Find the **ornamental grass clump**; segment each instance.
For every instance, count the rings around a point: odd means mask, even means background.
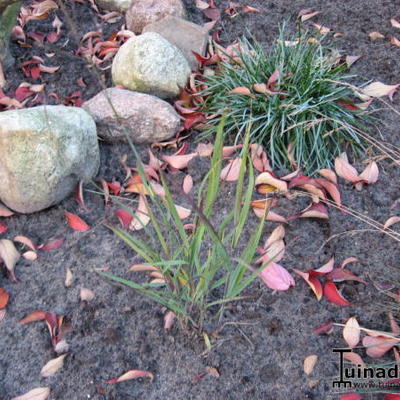
[[[133,271],[147,271],[157,279],[147,282],[133,281],[107,273],[98,272],[114,281],[137,290],[170,310],[184,325],[201,331],[205,322],[223,314],[224,306],[229,302],[241,299],[242,293],[269,263],[260,266],[256,257],[258,247],[263,230],[265,218],[261,219],[251,235],[242,235],[246,226],[251,205],[255,181],[254,173],[249,153],[249,130],[244,144],[242,162],[236,188],[234,204],[226,204],[226,216],[214,207],[220,196],[220,180],[223,158],[223,131],[224,119],[217,129],[210,170],[199,189],[197,199],[187,196],[186,200],[191,204],[192,214],[192,222],[189,227],[181,221],[174,203],[175,195],[171,194],[170,188],[173,183],[168,183],[167,177],[161,176],[165,196],[161,197],[153,192],[152,187],[148,184],[142,164],[137,156],[138,169],[145,186],[147,215],[150,219],[149,225],[143,227],[141,235],[113,226],[109,226],[143,261],[133,267]]]
[[[279,39],[275,42],[270,51],[266,52],[259,43],[245,39],[240,42],[234,54],[224,55],[212,72],[208,71],[200,83],[204,89],[201,93],[204,97],[203,110],[207,115],[218,117],[210,119],[205,134],[214,135],[222,112],[228,114],[225,133],[239,144],[248,126],[252,124],[251,141],[263,144],[269,154],[273,167],[280,168],[299,166],[308,174],[312,175],[319,169],[332,167],[333,159],[344,151],[352,150],[354,155],[360,155],[365,145],[361,137],[367,125],[368,116],[353,103],[354,93],[345,82],[354,77],[344,73],[348,67],[335,50],[321,44],[323,36],[313,37],[306,33],[302,33],[293,38],[286,39],[283,28]]]

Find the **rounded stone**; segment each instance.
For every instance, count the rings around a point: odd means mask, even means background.
[[[42,210],[60,202],[72,192],[80,180],[85,182],[90,180],[98,171],[100,160],[95,121],[87,112],[80,108],[61,106],[39,106],[33,108],[0,112],[0,200],[7,206],[13,210],[22,213],[30,213]]]
[[[160,35],[154,32],[148,32],[139,36],[131,38],[119,49],[113,61],[112,68],[112,78],[115,85],[121,85],[125,88],[132,90],[154,95],[161,98],[173,98],[178,96],[181,88],[185,87],[191,72],[191,70],[187,61],[180,50],[165,39]]]

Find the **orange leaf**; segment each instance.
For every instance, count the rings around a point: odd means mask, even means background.
[[[128,380],[146,377],[153,381],[154,377],[155,376],[151,373],[147,371],[139,370],[131,370],[117,378],[105,381],[108,383],[115,383],[123,381]]]
[[[251,92],[249,88],[245,87],[238,87],[228,91],[227,95],[228,94],[233,94],[246,95],[250,95],[251,97]]]
[[[46,312],[39,310],[37,311],[35,311],[29,314],[24,318],[17,323],[21,324],[24,324],[37,321],[45,320],[46,318]]]
[[[288,188],[287,183],[284,181],[277,178],[270,172],[266,171],[257,176],[256,180],[255,181],[255,186],[257,187],[260,185],[267,185],[272,187],[276,190],[282,191],[283,192],[287,192]]]
[[[10,295],[2,288],[0,288],[0,309],[1,309],[5,308],[9,300]]]
[[[65,214],[67,221],[68,225],[73,229],[79,231],[86,231],[90,230],[90,227],[78,216],[73,214],[66,211]]]

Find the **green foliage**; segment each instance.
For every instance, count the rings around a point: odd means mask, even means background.
[[[365,129],[365,111],[346,109],[345,104],[352,104],[352,90],[341,82],[352,77],[343,74],[347,67],[345,63],[339,63],[335,51],[320,44],[321,36],[317,40],[306,33],[286,39],[283,26],[280,37],[267,54],[260,44],[254,41],[242,40],[236,57],[232,57],[229,62],[222,62],[216,66],[213,74],[206,74],[204,78],[206,86],[203,93],[206,99],[202,110],[209,115],[227,113],[226,134],[235,138],[235,143],[240,143],[247,128],[251,125],[251,141],[263,144],[268,152],[273,167],[284,168],[292,166],[288,156],[288,149],[290,145],[293,157],[306,173],[313,174],[319,169],[331,167],[334,157],[349,147],[357,155],[362,151],[364,143],[357,133],[357,129]],[[275,71],[279,71],[278,83],[270,88],[277,93],[258,93],[252,85],[266,83]],[[210,120],[206,135],[214,135],[221,117]],[[250,95],[228,93],[239,86],[252,90]]]
[[[137,283],[106,273],[102,275],[141,292],[174,312],[183,323],[201,330],[209,312],[214,316],[223,312],[224,305],[228,302],[240,299],[241,292],[258,276],[258,270],[252,266],[264,225],[263,219],[251,237],[241,238],[251,206],[251,197],[254,187],[254,172],[248,152],[249,148],[249,129],[244,147],[243,159],[236,191],[235,207],[219,223],[218,228],[211,222],[216,217],[214,207],[219,197],[223,139],[223,132],[225,119],[223,118],[217,129],[215,144],[210,170],[200,188],[198,200],[187,198],[191,204],[194,228],[187,231],[178,215],[166,179],[162,177],[163,185],[166,195],[164,200],[153,194],[150,186],[146,184],[150,194],[147,198],[151,223],[144,229],[145,239],[140,238],[138,234],[131,234],[117,227],[109,227],[150,265],[156,266],[165,278],[166,285],[147,283]],[[145,175],[138,157],[138,170],[145,183]]]

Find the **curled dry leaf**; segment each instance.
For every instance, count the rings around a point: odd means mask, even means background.
[[[133,379],[141,378],[145,377],[150,379],[152,382],[154,378],[154,375],[150,372],[142,370],[131,370],[117,378],[105,381],[108,383],[115,383]]]
[[[392,216],[386,221],[384,225],[384,229],[386,229],[395,224],[400,222],[400,217],[398,216]]]
[[[2,258],[4,263],[6,267],[9,272],[12,279],[15,280],[14,271],[15,266],[17,262],[20,258],[20,254],[16,249],[14,244],[11,240],[5,239],[1,239],[0,242],[0,258]]]
[[[91,301],[95,298],[95,294],[92,290],[85,288],[81,288],[80,291],[80,297],[81,301],[87,301],[87,302]]]
[[[338,290],[334,282],[329,281],[325,283],[324,288],[324,296],[331,302],[337,305],[342,306],[346,306],[350,305],[350,301],[349,303],[341,294]]]
[[[86,222],[82,220],[79,216],[73,214],[66,211],[65,214],[69,227],[77,231],[86,231],[90,230],[90,228],[86,223]]]
[[[148,212],[147,203],[144,195],[139,195],[139,203],[136,211],[129,226],[129,229],[136,231],[143,229],[150,222],[150,218]]]
[[[345,60],[348,67],[349,68],[357,61],[363,56],[359,55],[356,55],[358,56],[346,56],[346,58]]]
[[[329,169],[322,169],[318,171],[319,175],[335,184],[337,184],[337,177],[334,171],[333,171]]]
[[[274,229],[265,242],[264,247],[266,249],[273,243],[277,241],[279,241],[283,239],[285,235],[285,229],[283,225],[280,225]]]
[[[41,375],[44,377],[48,377],[52,376],[59,370],[63,367],[64,360],[67,355],[68,354],[64,354],[52,360],[51,360],[45,364],[41,370]]]
[[[211,143],[206,144],[204,143],[199,143],[196,149],[196,153],[201,157],[208,157],[212,155],[213,149],[213,144]]]
[[[219,378],[220,376],[220,374],[216,368],[207,366],[205,369],[208,375],[214,377]]]
[[[270,191],[278,190],[283,192],[287,192],[288,188],[288,186],[286,182],[275,177],[271,172],[267,171],[266,171],[257,176],[256,180],[255,181],[255,186],[257,187],[257,191],[264,194]]]
[[[390,21],[392,26],[395,28],[400,29],[400,23],[396,18],[392,18]]]
[[[114,214],[118,219],[121,225],[124,229],[129,229],[129,227],[133,218],[132,214],[127,211],[128,210],[122,209],[117,209],[119,210],[114,210]]]
[[[44,311],[39,310],[37,311],[32,312],[17,323],[22,324],[24,324],[37,321],[45,320],[46,318],[46,312]]]
[[[307,356],[304,361],[304,372],[308,375],[310,375],[312,372],[315,366],[318,359],[318,356],[316,355],[309,355],[311,356]]]
[[[170,310],[166,312],[166,313],[164,316],[164,329],[165,331],[169,331],[172,327],[174,323],[176,317],[175,313]]]
[[[347,321],[344,327],[343,332],[343,337],[346,342],[350,348],[352,348],[356,347],[359,342],[360,338],[360,327],[358,322],[356,318],[352,317],[347,320]]]
[[[310,287],[314,293],[318,301],[320,301],[323,295],[323,290],[321,282],[316,278],[312,276],[311,277],[309,272],[304,272],[297,269],[292,270],[304,279]]]
[[[313,329],[312,333],[315,334],[330,334],[333,330],[333,323],[332,321],[328,321],[326,322],[325,322]]]
[[[23,236],[15,236],[13,240],[15,241],[23,244],[30,248],[31,250],[36,251],[37,247],[33,241],[27,237]]]
[[[175,204],[176,210],[180,219],[184,219],[189,217],[191,214],[191,210],[181,206]]]
[[[378,179],[379,175],[379,170],[377,165],[374,161],[370,163],[369,163],[367,167],[364,170],[359,176],[359,180],[366,181],[366,183],[371,184],[376,183]]]
[[[348,162],[348,158],[346,153],[341,153],[340,156],[335,159],[335,168],[336,174],[344,179],[354,183],[357,183],[359,180],[359,178],[357,170]]]
[[[57,238],[53,239],[50,239],[47,243],[39,245],[38,248],[38,249],[47,251],[54,250],[55,250],[61,247],[64,242],[64,238]]]
[[[319,14],[320,14],[320,11],[315,11],[308,9],[304,9],[300,11],[298,15],[298,19],[299,17],[303,23],[304,22],[310,19]]]
[[[46,387],[39,387],[41,388],[36,388],[31,390],[23,395],[12,398],[11,400],[43,400],[47,399],[50,393],[50,388]]]

